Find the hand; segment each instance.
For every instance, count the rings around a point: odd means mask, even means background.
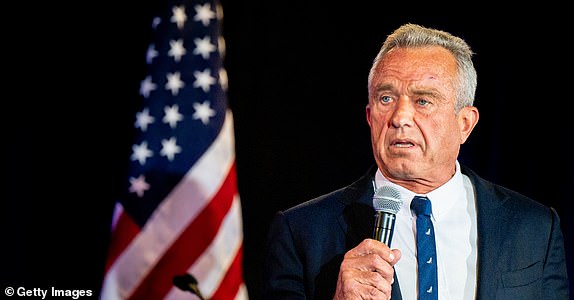
[[[365,239],[358,245],[346,253],[341,264],[336,289],[335,300],[344,299],[390,299],[392,290],[391,286],[394,280],[394,272],[393,265],[400,259],[401,255],[400,250],[396,249],[391,250],[388,246],[383,243],[373,239]]]

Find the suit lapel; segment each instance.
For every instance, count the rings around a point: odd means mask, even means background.
[[[374,224],[374,210],[372,206],[372,198],[374,193],[372,185],[373,177],[377,167],[372,167],[365,175],[345,189],[340,201],[344,204],[344,208],[341,215],[339,216],[338,221],[340,228],[344,233],[346,237],[346,242],[345,249],[347,251],[359,244],[364,239],[372,236],[372,232]]]
[[[372,237],[372,233],[374,224],[374,210],[372,204],[372,200],[374,192],[372,182],[376,169],[376,165],[364,176],[345,190],[345,194],[342,198],[345,203],[345,208],[339,219],[340,228],[345,232],[346,238],[346,251],[347,251],[359,244],[363,239]],[[392,285],[392,291],[391,298],[395,300],[402,300],[402,297],[398,280],[395,272],[394,277],[394,282]]]
[[[506,198],[498,196],[494,193],[492,184],[480,179],[473,171],[462,172],[469,176],[475,188],[477,217],[477,299],[490,299],[495,297],[494,293],[497,285],[496,273],[498,262],[501,258],[500,248],[504,241],[506,226],[504,226],[512,217],[504,206]]]
[[[394,281],[392,285],[391,298],[391,299],[396,300],[402,300],[402,296],[398,279],[396,272],[394,274]]]

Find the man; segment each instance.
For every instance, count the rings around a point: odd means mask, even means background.
[[[472,51],[465,41],[446,32],[406,23],[388,37],[374,61],[368,79],[369,100],[366,109],[366,118],[370,128],[372,145],[376,166],[351,185],[276,214],[270,229],[265,262],[263,299],[391,299],[422,299],[423,293],[443,299],[568,299],[569,295],[564,246],[558,215],[554,210],[511,190],[484,180],[457,160],[461,144],[465,142],[479,120],[479,112],[473,104],[477,81],[476,71],[472,62]],[[431,217],[436,247],[436,286],[418,292],[420,278],[418,274],[416,228],[417,218],[410,207],[413,196],[424,196],[432,205]],[[402,203],[397,213],[391,248],[372,237],[374,221],[373,197],[375,188],[382,186],[390,187],[399,192]]]

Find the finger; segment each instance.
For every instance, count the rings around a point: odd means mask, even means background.
[[[342,299],[349,299],[353,298],[364,299],[388,299],[391,294],[391,284],[386,280],[377,272],[368,271],[348,270],[350,271],[341,272],[339,278],[337,290],[337,294]]]
[[[381,273],[377,272],[361,272],[361,275],[356,279],[364,286],[370,286],[378,290],[384,294],[390,295],[392,287],[391,281],[386,278]],[[392,279],[392,274],[391,277]]]
[[[346,257],[341,264],[340,271],[351,272],[357,276],[357,279],[364,284],[378,285],[376,277],[372,278],[368,276],[376,276],[387,281],[390,285],[394,279],[394,270],[392,266],[388,261],[384,260],[377,254],[369,254],[367,255]]]
[[[369,238],[364,240],[354,248],[346,253],[345,257],[365,256],[370,254],[374,254],[378,255],[386,261],[391,262],[395,260],[395,253],[385,244],[379,241]]]
[[[391,263],[387,261],[382,259],[379,255],[373,254],[365,257],[369,261],[363,262],[371,272],[377,274],[383,278],[387,282],[391,284],[394,280],[394,269]]]

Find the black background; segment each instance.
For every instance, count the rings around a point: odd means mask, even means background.
[[[574,229],[570,215],[574,212],[570,190],[574,184],[572,140],[572,36],[566,9],[549,4],[508,8],[470,4],[465,8],[408,3],[391,5],[382,1],[341,3],[313,1],[223,1],[224,25],[227,53],[225,63],[229,79],[229,104],[234,111],[238,181],[243,210],[245,279],[252,299],[259,299],[262,245],[272,213],[353,182],[373,163],[365,111],[367,99],[366,81],[369,67],[386,35],[406,21],[443,29],[466,39],[473,49],[479,78],[475,104],[481,112],[480,122],[462,150],[461,161],[486,178],[557,208],[565,235],[570,277],[573,278]],[[129,155],[136,99],[154,6],[153,2],[116,3],[105,1],[80,3],[23,3],[10,9],[18,21],[3,24],[4,79],[1,135],[4,154],[1,209],[2,250],[0,270],[2,286],[55,287],[62,289],[99,289],[109,236],[109,225],[114,201]]]

